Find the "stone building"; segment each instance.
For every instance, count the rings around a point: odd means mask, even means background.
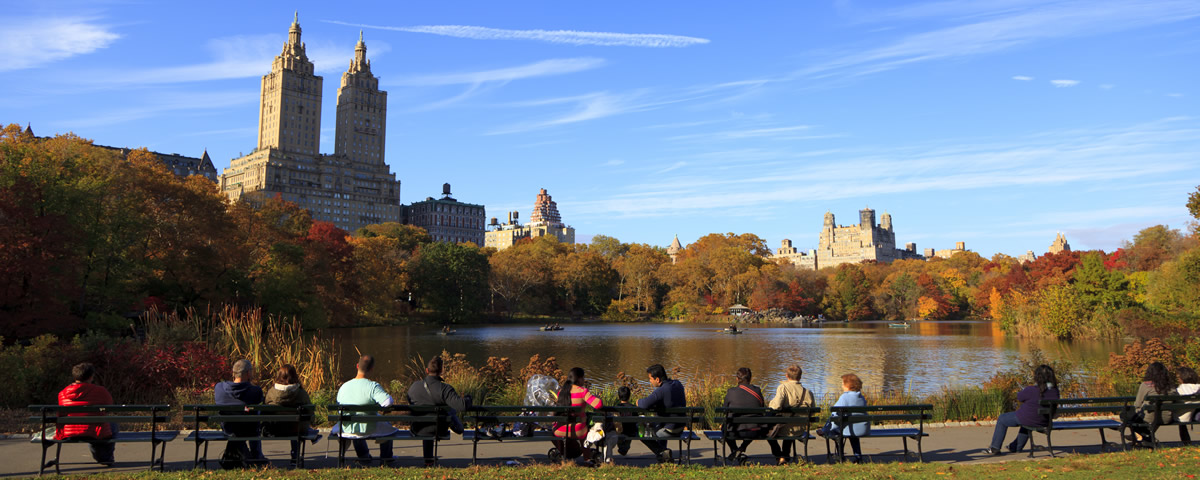
[[[220,189],[233,200],[244,199],[254,204],[276,195],[307,209],[315,220],[331,222],[348,232],[369,224],[401,221],[400,183],[384,161],[387,92],[378,89],[378,79],[372,74],[361,32],[347,71],[342,75],[337,100],[334,154],[320,154],[320,134],[323,78],[314,74],[314,64],[307,58],[297,15],[282,51],[273,61],[271,71],[262,77],[257,147],[253,152],[233,160],[220,177]]]
[[[556,204],[543,187],[536,198],[534,207],[529,223],[524,225],[519,222],[519,213],[515,211],[509,212],[507,221],[501,225],[495,217],[491,219],[489,229],[485,234],[485,246],[492,247],[502,250],[525,238],[535,238],[543,236],[555,236],[560,243],[575,244],[575,229],[563,223]]]
[[[676,234],[673,241],[667,249],[666,252],[671,259],[673,265],[674,263],[675,265],[678,253],[684,249],[680,242]]]
[[[1071,248],[1065,237],[1062,233],[1058,233],[1055,239],[1049,248],[1048,253],[1053,254],[1065,251],[1071,251]]]
[[[819,237],[819,244],[816,252],[817,268],[830,268],[845,263],[858,263],[869,260],[884,263],[889,263],[897,259],[924,258],[916,252],[916,244],[909,243],[904,250],[897,249],[891,215],[885,212],[881,217],[881,224],[875,224],[875,211],[868,208],[859,211],[860,222],[855,225],[842,226],[836,224],[834,214],[827,212],[824,217],[823,227]]]
[[[485,223],[486,219],[485,206],[460,202],[451,196],[450,184],[446,183],[443,187],[443,196],[439,200],[429,196],[423,201],[413,203],[404,207],[405,223],[423,228],[428,232],[434,241],[461,243],[470,242],[480,246],[484,244]]]
[[[784,259],[802,268],[812,270],[817,270],[817,256],[815,250],[801,251],[794,247],[790,239],[783,239],[780,247],[771,258],[774,259]]]
[[[860,211],[860,224],[845,226],[836,224],[834,214],[827,212],[824,217],[823,227],[819,235],[819,249],[803,252],[793,247],[790,240],[783,240],[781,247],[771,258],[776,259],[784,259],[804,268],[815,269],[835,267],[844,263],[859,263],[866,260],[887,263],[900,259],[922,259],[926,258],[918,253],[915,242],[906,244],[904,249],[897,249],[891,215],[885,212],[882,216],[880,224],[875,224],[875,211],[867,208]]]
[[[933,254],[931,258],[934,257],[946,259],[949,258],[958,253],[968,251],[965,247],[965,242],[956,242],[954,249],[948,249],[938,250]]]

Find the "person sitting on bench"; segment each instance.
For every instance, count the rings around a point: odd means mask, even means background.
[[[787,379],[779,384],[769,405],[773,409],[801,407],[809,407],[815,404],[814,397],[811,391],[807,390],[800,382],[803,370],[797,364],[787,368],[785,375]],[[795,447],[795,440],[790,439],[779,441],[772,438],[768,442],[779,465],[787,463]],[[807,426],[791,425],[777,425],[779,436],[792,437],[800,436],[807,433]]]
[[[867,406],[867,401],[861,392],[862,386],[862,380],[855,374],[846,374],[841,377],[844,392],[835,403],[834,407],[860,407]],[[838,423],[844,426],[841,434],[844,438],[848,439],[854,455],[853,463],[862,463],[862,457],[859,437],[868,435],[870,430],[869,422],[862,422],[847,424],[845,419]],[[836,418],[837,414],[831,414],[831,421],[816,432],[824,437],[830,434],[833,427],[832,418]],[[852,413],[850,417],[856,416]]]
[[[264,395],[261,388],[252,383],[254,376],[254,366],[248,359],[240,359],[234,363],[232,370],[233,381],[222,381],[214,386],[214,405],[232,405],[241,406],[262,404],[264,400]],[[243,460],[260,460],[265,458],[262,452],[261,441],[250,441],[248,449],[245,441],[228,441],[226,447],[227,451],[231,449],[240,454]],[[260,424],[248,422],[230,422],[222,425],[222,429],[228,436],[251,437],[256,437],[260,435]],[[245,412],[238,411],[233,413],[240,414]]]
[[[1180,383],[1176,390],[1179,395],[1194,395],[1200,392],[1200,377],[1194,369],[1184,366],[1177,368],[1177,377]],[[1191,422],[1196,414],[1196,411],[1190,411],[1180,415],[1179,420],[1180,423],[1179,428],[1181,440],[1184,445],[1190,445],[1191,439],[1186,423]],[[1200,410],[1200,404],[1196,407]]]
[[[740,423],[735,425],[729,423],[723,427],[724,439],[730,450],[726,460],[730,464],[739,465],[744,463],[747,459],[746,452],[753,439],[764,437],[766,432],[761,423]],[[760,388],[751,384],[752,372],[748,367],[743,367],[736,370],[737,386],[729,388],[724,398],[723,407],[728,408],[760,408],[765,406],[765,401]],[[731,417],[748,416],[745,414],[735,414]],[[738,439],[742,440],[741,445],[736,444]]]
[[[112,405],[113,400],[110,394],[104,387],[91,383],[96,371],[93,364],[84,362],[76,365],[72,369],[73,382],[58,393],[58,405],[66,406]],[[92,456],[97,463],[110,467],[114,464],[115,444],[110,440],[117,432],[116,424],[105,423],[101,424],[63,424],[55,433],[55,440],[63,440],[76,437],[89,439],[89,444]],[[94,413],[69,413],[65,416],[91,416],[104,415],[100,412]]]
[[[677,380],[669,379],[664,368],[661,364],[656,364],[646,368],[650,384],[656,389],[648,396],[639,400],[637,406],[643,409],[686,408],[686,394],[683,384]],[[684,425],[680,423],[647,424],[645,436],[662,438],[677,437],[683,432]],[[671,451],[667,447],[665,440],[646,439],[642,441],[655,455],[660,463],[673,462]]]
[[[338,404],[347,405],[376,405],[382,407],[389,407],[393,405],[393,399],[380,384],[367,378],[374,366],[374,358],[369,355],[362,355],[357,363],[357,374],[355,378],[348,381],[340,387],[336,399]],[[372,423],[366,422],[341,422],[334,426],[334,432],[345,438],[350,438],[360,465],[367,465],[371,460],[367,439],[372,437],[389,436],[398,430],[388,422],[381,421]],[[393,447],[393,440],[379,441],[380,459],[384,465],[394,464]]]
[[[1007,447],[1010,453],[1016,453],[1022,451],[1030,437],[1030,431],[1027,427],[1044,427],[1049,424],[1046,415],[1039,414],[1039,410],[1042,400],[1056,400],[1060,398],[1055,373],[1052,368],[1046,365],[1041,365],[1034,370],[1034,384],[1026,387],[1018,393],[1017,400],[1020,404],[1016,411],[1004,413],[998,417],[992,440],[986,451],[989,455],[999,455],[1003,452],[1000,449],[1008,429],[1014,427],[1019,427],[1017,436]]]
[[[1153,362],[1148,366],[1142,382],[1137,391],[1133,408],[1122,412],[1120,416],[1121,420],[1126,423],[1152,423],[1154,414],[1150,411],[1152,404],[1146,401],[1146,397],[1151,394],[1162,395],[1175,395],[1177,391],[1171,380],[1166,368],[1161,362]],[[1148,426],[1130,426],[1131,433],[1125,437],[1136,446],[1150,433]],[[1166,410],[1161,412],[1161,418],[1162,424],[1172,423],[1172,411]]]
[[[443,359],[439,356],[435,356],[427,362],[425,370],[426,375],[424,379],[418,381],[411,385],[407,393],[408,404],[416,406],[449,406],[451,410],[448,421],[449,425],[438,431],[438,425],[431,423],[413,423],[410,428],[414,435],[423,436],[436,436],[441,437],[449,435],[447,430],[452,430],[461,435],[465,430],[459,415],[467,409],[470,404],[470,397],[461,397],[453,387],[445,383],[441,376],[443,368]],[[435,444],[433,440],[423,440],[423,457],[426,466],[434,466],[436,462],[434,451]]]

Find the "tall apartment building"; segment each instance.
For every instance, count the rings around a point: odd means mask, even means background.
[[[555,236],[561,243],[575,244],[575,229],[563,223],[556,203],[543,187],[536,198],[533,211],[529,223],[524,225],[520,224],[518,211],[509,212],[507,222],[501,225],[496,218],[492,218],[489,225],[489,229],[485,234],[485,246],[492,247],[502,250],[525,238],[535,238],[543,236]]]
[[[439,199],[428,197],[424,200],[404,207],[405,223],[423,228],[428,232],[434,241],[461,243],[470,242],[480,246],[484,246],[486,214],[484,206],[460,202],[451,196],[450,184],[446,183],[443,187],[443,197]]]
[[[400,183],[384,161],[386,110],[386,92],[378,89],[378,78],[371,73],[361,32],[347,71],[343,73],[337,95],[336,127],[334,155],[320,154],[320,135],[323,77],[315,75],[314,65],[306,55],[297,15],[289,29],[288,41],[273,62],[270,73],[262,76],[257,147],[253,152],[233,160],[220,177],[220,189],[233,200],[244,199],[255,204],[276,194],[309,210],[314,220],[328,221],[350,232],[369,224],[401,221]]]

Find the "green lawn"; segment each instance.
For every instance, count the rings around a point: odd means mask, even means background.
[[[327,479],[372,479],[376,478],[494,480],[499,478],[538,480],[565,479],[680,479],[749,478],[758,479],[781,478],[914,479],[953,477],[979,479],[1038,478],[1099,479],[1193,479],[1200,474],[1200,448],[1171,448],[1154,451],[1140,451],[1094,455],[1035,461],[1021,461],[976,465],[962,465],[899,463],[856,465],[819,465],[776,467],[734,467],[714,468],[677,466],[635,467],[610,467],[591,469],[573,466],[487,467],[459,469],[438,468],[434,469],[411,468],[393,469],[372,468],[362,469],[329,469],[305,471],[268,470],[150,473],[97,476],[93,478],[187,479],[201,477],[208,479],[277,479],[300,478]]]

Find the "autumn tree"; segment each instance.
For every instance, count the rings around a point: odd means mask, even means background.
[[[825,310],[830,318],[849,321],[866,320],[873,316],[871,297],[872,286],[860,266],[853,264],[842,264],[837,267],[833,276],[829,282],[825,299]]]
[[[566,304],[572,312],[577,311],[595,314],[603,313],[612,299],[617,276],[609,261],[599,253],[586,249],[579,249],[556,258],[554,265],[554,281],[556,286],[565,296]]]
[[[430,308],[435,314],[450,322],[462,322],[476,318],[484,312],[488,288],[489,268],[488,258],[475,246],[467,244],[457,244],[446,242],[435,242],[420,246],[412,270],[412,280],[414,284],[414,292],[423,306]]]

